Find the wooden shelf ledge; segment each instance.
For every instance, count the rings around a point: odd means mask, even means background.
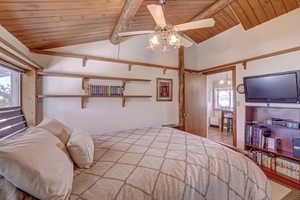
[[[86,98],[150,98],[153,96],[147,95],[130,95],[118,96],[102,95],[103,96],[89,95],[84,94],[82,95],[38,95],[38,98],[83,98],[81,97]]]
[[[102,76],[87,74],[83,74],[69,73],[51,72],[38,72],[38,75],[43,76],[63,77],[70,77],[79,78],[92,79],[96,79],[113,80],[127,81],[144,82],[151,82],[151,80],[147,79],[128,78],[118,77]]]
[[[298,189],[299,191],[300,187],[300,181],[284,175],[265,167],[260,166],[258,166],[262,169],[266,176],[273,180],[282,182],[293,187]]]
[[[242,64],[244,67],[245,70],[247,67],[247,63],[253,61],[261,59],[263,59],[279,55],[286,54],[297,51],[300,51],[300,46],[295,46],[297,47],[290,48],[272,52],[257,56],[251,57],[236,61],[224,64],[214,66],[210,67],[202,67],[202,69],[201,70],[191,69],[186,69],[184,70],[188,72],[203,73],[207,73],[212,71],[216,71],[220,70],[225,69],[228,67],[237,65],[238,64]]]
[[[246,147],[251,148],[265,152],[270,153],[272,153],[278,156],[284,157],[287,158],[298,161],[300,161],[300,158],[296,157],[294,157],[293,153],[287,152],[288,151],[276,150],[278,151],[274,150],[271,149],[258,147],[253,145],[245,144]]]
[[[122,100],[122,107],[125,107],[126,101],[127,99],[132,98],[152,98],[152,96],[148,95],[132,95],[114,96],[106,95],[102,96],[88,95],[84,94],[82,95],[38,95],[38,98],[80,98],[81,100],[81,107],[82,109],[86,107],[86,100],[89,98],[121,98]]]
[[[175,70],[177,71],[179,69],[178,66],[170,66],[155,64],[142,62],[125,60],[109,58],[105,57],[88,55],[84,54],[78,54],[74,53],[62,52],[49,51],[43,50],[31,49],[31,52],[38,54],[48,55],[53,56],[70,57],[75,58],[80,58],[84,60],[85,64],[86,64],[86,60],[95,60],[109,62],[125,64],[132,65],[147,67],[167,69],[171,70]]]
[[[280,129],[287,129],[291,130],[300,131],[300,129],[298,128],[292,128],[278,125],[272,124],[267,124],[263,122],[256,122],[246,121],[246,124],[252,125],[250,124],[257,125],[261,125],[267,127],[272,128],[272,127]]]

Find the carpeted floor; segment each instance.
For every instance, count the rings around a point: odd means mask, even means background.
[[[272,189],[272,200],[300,200],[300,190],[297,190],[281,184],[271,181]]]

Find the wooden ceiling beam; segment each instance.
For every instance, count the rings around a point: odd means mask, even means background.
[[[185,112],[185,95],[184,91],[185,87],[184,72],[184,59],[185,61],[184,54],[184,47],[180,47],[179,49],[178,56],[179,54],[178,60],[179,68],[178,72],[179,88],[179,125],[180,127],[184,127],[185,121],[184,110]]]
[[[121,40],[119,33],[127,29],[128,25],[130,21],[136,14],[138,10],[142,4],[143,0],[126,0],[126,2],[125,2],[119,18],[113,30],[111,37],[111,42],[114,44],[119,44]]]
[[[218,0],[218,1],[209,7],[209,8],[195,16],[196,17],[193,17],[192,21],[200,20],[203,19],[208,18],[212,16],[223,9],[227,6],[233,1],[235,0]]]

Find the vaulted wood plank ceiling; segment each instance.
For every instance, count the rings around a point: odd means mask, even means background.
[[[125,0],[24,0],[2,0],[0,3],[0,24],[2,25],[22,42],[30,48],[41,49],[52,48],[83,43],[109,39],[116,22],[121,12]],[[234,0],[230,5],[212,16],[216,21],[216,27],[196,30],[184,32],[190,37],[198,43],[206,40],[240,23],[247,30],[267,21],[300,7],[300,0]],[[188,22],[217,1],[215,0],[168,0],[165,8],[165,12],[168,23],[177,24]],[[129,23],[128,31],[145,30],[154,28],[154,22],[146,7],[149,4],[159,2],[156,0],[144,0],[136,15]]]
[[[96,41],[108,39],[111,33],[115,23],[123,7],[124,0],[42,0],[8,0],[6,1],[2,0],[0,3],[0,23],[10,32],[26,45],[30,48],[44,49],[81,43]]]
[[[188,31],[184,33],[191,38],[196,42],[199,43],[204,41],[208,39],[233,27],[239,24],[239,20],[238,19],[235,15],[229,5],[222,10],[211,16],[215,19],[216,23],[214,27]]]
[[[300,7],[300,0],[235,0],[235,1],[231,3],[231,6],[234,11],[239,19],[244,28],[247,30],[265,22],[286,13]]]

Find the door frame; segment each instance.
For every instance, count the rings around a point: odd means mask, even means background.
[[[237,147],[237,106],[236,89],[237,85],[235,84],[237,83],[236,78],[237,77],[236,72],[236,66],[231,66],[220,69],[212,70],[202,71],[203,75],[210,75],[218,73],[231,71],[232,73],[232,80],[233,98],[233,146],[236,147]]]

